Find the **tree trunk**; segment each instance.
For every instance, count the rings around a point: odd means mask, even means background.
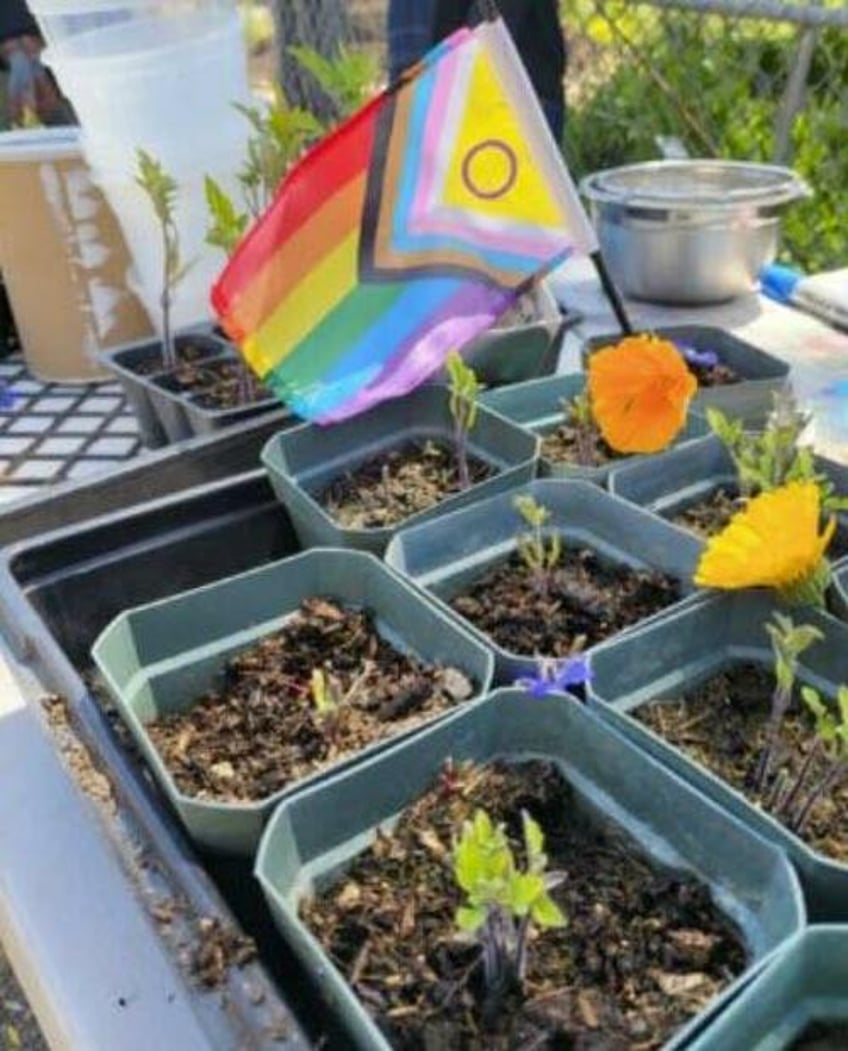
[[[332,58],[340,47],[350,42],[350,22],[345,9],[344,0],[274,0],[273,10],[278,48],[278,79],[289,101],[293,104],[310,110],[321,119],[328,120],[335,116],[334,108],[309,73],[301,69],[288,50],[292,45],[311,47],[325,57]]]

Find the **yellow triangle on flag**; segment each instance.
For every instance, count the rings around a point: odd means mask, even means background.
[[[481,49],[475,57],[469,80],[466,104],[455,143],[450,149],[451,157],[442,195],[436,205],[486,214],[516,222],[561,229],[567,222],[547,182],[533,161],[533,146],[526,141],[526,123],[522,126],[511,101],[503,91],[489,55]]]

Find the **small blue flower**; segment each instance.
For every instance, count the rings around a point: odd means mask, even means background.
[[[569,687],[583,685],[591,681],[591,672],[587,656],[579,655],[558,661],[547,659],[540,660],[536,676],[516,679],[514,684],[523,689],[535,699],[540,699],[552,694],[567,691]]]
[[[15,405],[17,396],[13,390],[7,386],[2,386],[0,389],[0,412],[11,411]]]
[[[719,356],[714,351],[700,351],[693,347],[683,344],[677,344],[677,348],[688,363],[697,367],[709,368],[717,366],[720,362]]]

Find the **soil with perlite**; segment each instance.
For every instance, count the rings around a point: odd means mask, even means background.
[[[157,352],[132,366],[132,371],[138,375],[145,376],[165,373],[169,375],[177,374],[184,369],[189,369],[213,355],[221,352],[219,348],[206,345],[201,342],[195,343],[181,339],[177,342],[177,370],[166,368],[164,356],[161,343]]]
[[[342,606],[329,598],[315,598],[306,600],[282,628],[228,660],[219,684],[186,710],[155,719],[145,727],[181,791],[194,798],[231,802],[259,800],[350,756],[377,741],[404,732],[472,697],[476,685],[459,669],[427,663],[398,650],[381,636],[370,611]],[[312,672],[320,668],[338,703],[334,711],[319,713],[311,688]]]
[[[707,889],[690,877],[655,868],[621,830],[587,811],[552,764],[535,762],[519,765],[447,766],[430,790],[404,812],[392,833],[381,833],[337,883],[301,908],[303,918],[396,1050],[405,1051],[458,1048],[468,1051],[512,1051],[517,1048],[576,1049],[583,1051],[654,1051],[711,1001],[745,967],[745,949],[737,931],[712,902]],[[478,807],[506,826],[516,856],[522,864],[521,813],[526,810],[543,829],[549,870],[564,877],[551,894],[569,921],[565,928],[532,932],[524,988],[510,987],[497,1005],[483,992],[479,946],[455,930],[454,915],[463,898],[453,878],[451,855],[453,839]]]
[[[689,360],[685,360],[687,367],[697,379],[699,387],[710,388],[732,385],[741,382],[742,378],[732,367],[719,360],[716,365],[697,364]]]
[[[566,547],[546,589],[541,589],[537,579],[516,553],[495,565],[449,602],[452,608],[504,649],[527,656],[564,657],[572,653],[578,644],[593,645],[679,600],[683,596],[679,583],[670,576],[654,570],[634,569],[604,561],[591,549]]]
[[[739,499],[738,492],[735,487],[719,486],[704,497],[680,510],[672,518],[673,522],[705,539],[719,532],[727,526],[734,515],[744,507],[744,503]]]
[[[755,805],[770,811],[775,780],[782,775],[793,781],[814,742],[814,729],[812,717],[797,696],[782,723],[780,740],[769,780],[762,792],[755,790],[755,773],[765,742],[774,678],[770,669],[749,662],[731,666],[684,695],[643,705],[633,712],[634,716],[665,740],[679,748],[695,761],[743,793]],[[848,862],[848,779],[847,775],[827,794],[822,796],[812,810],[802,837],[810,846],[837,861]],[[825,773],[829,764],[825,755],[814,758],[805,783],[813,787]]]
[[[437,440],[412,441],[368,459],[354,469],[333,481],[317,498],[336,523],[346,528],[357,529],[390,527],[396,525],[412,515],[423,511],[462,491],[456,451],[452,446]],[[471,485],[482,481],[497,473],[496,467],[473,456],[469,456],[469,472]]]
[[[735,514],[744,509],[745,500],[740,498],[738,489],[734,486],[718,486],[703,497],[675,513],[672,517],[673,522],[706,539],[718,533],[728,525]],[[828,549],[828,557],[832,563],[848,554],[848,527],[842,519],[837,519],[837,527]]]
[[[272,394],[257,383],[247,366],[237,361],[227,360],[192,366],[184,366],[177,374],[177,380],[185,393],[192,393],[194,403],[204,409],[215,411],[239,408],[270,399]]]
[[[630,457],[618,453],[605,442],[599,430],[594,428],[585,437],[581,436],[579,428],[563,420],[554,430],[543,436],[541,450],[541,457],[555,464],[569,464],[575,466],[590,468],[602,467],[612,462],[625,460]]]

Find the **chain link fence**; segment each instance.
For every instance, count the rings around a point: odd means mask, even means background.
[[[784,228],[784,257],[809,272],[848,265],[848,5],[845,0],[561,0],[562,14],[570,52],[565,91],[569,110],[564,150],[575,178],[604,167],[656,158],[672,148],[697,156],[714,156],[790,164],[811,183],[816,196],[787,212]],[[288,41],[306,43],[331,56],[340,43],[370,52],[385,70],[385,32],[387,0],[273,0],[283,81],[289,91],[318,105],[308,81],[285,56]]]

